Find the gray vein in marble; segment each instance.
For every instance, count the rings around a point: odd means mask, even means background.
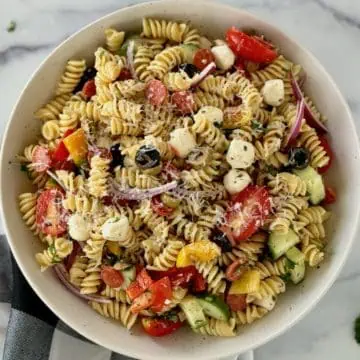
[[[25,54],[32,53],[43,50],[51,49],[56,45],[54,44],[42,44],[38,45],[17,45],[11,46],[4,50],[0,52],[0,65],[6,64],[9,60],[10,62],[11,58],[24,56]]]
[[[345,13],[323,2],[323,0],[312,0],[324,10],[325,10],[331,13],[335,19],[348,25],[348,26],[355,27],[355,28],[360,30],[360,20]]]
[[[340,283],[348,281],[352,281],[357,279],[360,278],[360,273],[358,272],[354,273],[347,274],[346,276],[340,276],[337,280],[337,281],[335,282]]]

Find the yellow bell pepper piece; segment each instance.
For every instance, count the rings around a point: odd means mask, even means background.
[[[117,256],[120,256],[122,252],[118,242],[111,241],[107,241],[106,244],[106,248],[113,254]]]
[[[254,270],[248,270],[243,273],[239,279],[232,282],[231,286],[229,290],[229,294],[232,295],[246,294],[259,291],[260,285],[260,274],[258,271]]]
[[[178,267],[183,267],[191,265],[195,261],[205,262],[210,261],[214,259],[221,254],[220,248],[214,243],[208,240],[202,240],[189,244],[182,248],[178,255],[176,265]]]
[[[76,165],[80,165],[86,158],[86,157],[88,150],[88,146],[85,133],[83,129],[78,129],[73,133],[65,138],[63,142],[65,146],[69,152],[71,157],[75,163]]]

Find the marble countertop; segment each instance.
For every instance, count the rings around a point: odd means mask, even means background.
[[[141,1],[127,0],[50,0],[1,0],[0,23],[0,134],[2,134],[13,106],[21,90],[32,73],[53,48],[71,34],[86,24],[122,6]],[[359,42],[360,30],[360,2],[355,0],[269,0],[224,0],[222,1],[248,10],[277,26],[306,47],[319,59],[336,81],[349,104],[354,116],[358,131],[360,131],[360,89],[359,74],[360,52]],[[329,292],[309,315],[284,335],[256,350],[255,360],[312,360],[316,359],[337,360],[343,358],[347,360],[360,360],[360,346],[355,343],[352,332],[353,321],[360,312],[360,264],[358,257],[360,250],[360,242],[357,241],[350,257],[339,278]],[[5,28],[12,19],[18,24],[14,32],[8,33]]]

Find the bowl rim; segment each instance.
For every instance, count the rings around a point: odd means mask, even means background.
[[[131,5],[126,5],[95,20],[81,28],[53,49],[38,66],[24,86],[12,110],[4,132],[0,153],[1,166],[0,171],[0,212],[6,237],[12,253],[23,275],[31,287],[37,295],[54,313],[57,317],[77,332],[93,342],[114,352],[119,351],[110,343],[100,343],[92,331],[88,331],[86,327],[78,328],[78,323],[74,321],[68,312],[54,307],[46,292],[32,280],[31,274],[27,272],[18,255],[10,235],[11,232],[5,219],[5,206],[2,195],[5,190],[3,184],[2,175],[4,164],[5,142],[15,114],[16,110],[33,79],[41,70],[43,66],[56,51],[67,43],[72,41],[78,34],[89,29],[96,24],[101,22],[129,8],[133,9],[152,6],[151,4],[163,2],[167,5],[178,0],[153,0]],[[346,247],[343,251],[343,258],[331,275],[326,284],[322,286],[316,297],[314,297],[302,311],[296,313],[288,323],[265,336],[260,339],[256,339],[252,343],[242,348],[240,352],[244,353],[260,346],[279,336],[292,327],[314,308],[320,300],[328,291],[336,280],[346,262],[355,239],[356,232],[359,227],[360,209],[360,202],[356,208],[351,224],[352,227],[349,232],[350,236]],[[274,30],[281,34],[285,41],[294,45],[303,53],[316,64],[317,68],[326,76],[333,87],[339,101],[343,106],[350,121],[349,125],[355,135],[357,132],[354,120],[348,104],[332,77],[326,70],[320,61],[314,55],[295,40],[291,38],[283,31],[276,26],[251,13],[246,10],[211,0],[196,0],[197,3],[207,6],[217,7],[219,10],[234,11]],[[198,356],[198,360],[213,359],[234,355],[233,350],[229,350],[225,346],[222,353],[204,357],[203,355]],[[140,357],[144,355],[144,352],[131,352],[124,348],[121,354],[132,357]],[[360,155],[360,145],[359,138],[355,136],[356,153]],[[150,360],[160,360],[157,354],[147,354],[146,358]],[[191,4],[192,0],[181,0]]]

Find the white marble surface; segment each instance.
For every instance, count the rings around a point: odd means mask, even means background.
[[[141,1],[121,0],[0,0],[0,134],[2,134],[12,108],[21,90],[31,74],[50,51],[69,35],[91,21],[124,5]],[[358,130],[360,130],[360,86],[359,77],[360,49],[359,45],[360,31],[360,0],[268,0],[225,0],[224,2],[246,9],[276,25],[300,42],[315,54],[334,78],[349,103],[354,115]],[[255,360],[312,360],[316,359],[337,360],[341,359],[352,360],[360,360],[360,347],[353,340],[352,328],[353,320],[360,312],[360,263],[357,258],[360,251],[360,242],[358,241],[340,277],[330,291],[313,311],[303,320],[291,330],[274,341],[261,347],[255,351]],[[16,32],[8,33],[5,29],[10,20],[15,20],[17,24]]]

